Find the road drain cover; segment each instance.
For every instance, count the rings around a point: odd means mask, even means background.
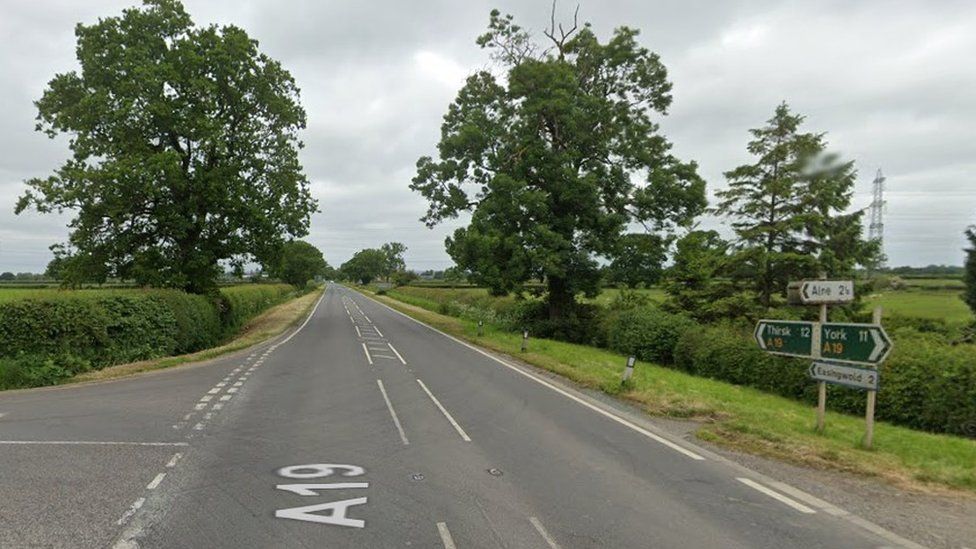
[[[495,476],[502,476],[503,472],[499,469],[495,468],[490,468],[486,470],[490,475]]]
[[[423,481],[425,478],[424,474],[420,473],[413,473],[410,478],[414,481]]]

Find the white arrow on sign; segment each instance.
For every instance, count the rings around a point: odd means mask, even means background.
[[[879,390],[880,374],[877,370],[827,362],[812,362],[808,372],[811,378],[818,381],[868,390]]]
[[[804,304],[847,303],[853,301],[854,297],[854,288],[853,281],[849,280],[806,280],[801,283],[800,294],[801,300]]]

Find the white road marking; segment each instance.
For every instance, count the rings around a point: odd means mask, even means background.
[[[222,409],[223,405],[223,403],[219,402],[218,403],[214,403],[212,407],[213,410],[218,410]]]
[[[179,452],[176,452],[167,463],[165,466],[167,468],[171,468],[175,466],[178,461],[182,458],[183,454]]]
[[[359,327],[358,325],[356,326],[354,326],[358,337],[361,338],[363,337]]]
[[[456,549],[456,546],[445,522],[438,522],[437,525],[438,531],[445,549]]]
[[[194,412],[190,412],[192,413],[185,414],[183,418],[183,421],[188,421],[194,414]],[[199,404],[200,403],[196,404],[199,405]]]
[[[372,322],[367,315],[366,316],[364,312],[363,314],[361,310],[360,312],[361,312],[363,317],[368,323],[372,324]]]
[[[146,487],[147,490],[153,490],[158,487],[165,477],[167,473],[159,473]]]
[[[384,386],[381,380],[376,379],[384,400],[392,417],[394,423],[399,433],[401,439],[404,445],[408,445],[409,443],[401,424],[388,396]]]
[[[406,362],[400,354],[393,346],[392,344],[388,342],[387,344],[390,349],[396,356],[400,361],[404,365],[408,364]]]
[[[208,390],[208,394],[215,394],[219,393],[221,389],[218,387],[214,387],[216,388],[212,388],[209,392]]]
[[[226,380],[216,384],[215,387],[222,387],[226,386],[227,382]]]
[[[232,394],[238,392],[238,388],[236,387],[232,387],[227,390],[227,393]]]
[[[139,498],[129,507],[117,522],[118,525],[123,525],[126,521],[140,509],[145,502],[145,498]]]
[[[316,496],[320,495],[315,490],[352,489],[365,489],[369,487],[369,483],[365,482],[352,482],[350,483],[307,484],[284,484],[276,485],[276,489],[291,492],[301,496]]]
[[[378,328],[374,325],[375,326],[371,326],[381,338],[385,338]]]
[[[213,399],[212,395],[206,395],[202,397],[199,402],[204,403],[208,402]]]
[[[220,400],[223,401],[229,401],[232,397],[233,396],[228,394],[226,395],[221,396]]]
[[[188,446],[187,442],[139,442],[117,441],[53,441],[19,440],[0,440],[0,444],[7,445],[30,445],[34,444],[41,445],[108,445],[131,446]]]
[[[367,497],[352,499],[280,510],[275,510],[275,517],[312,522],[359,528],[365,527],[365,521],[358,519],[351,519],[346,517],[349,507],[366,504]],[[318,511],[330,511],[327,515],[314,514]]]
[[[321,302],[326,294],[324,290],[312,310],[301,325],[284,339],[273,346],[266,352],[270,352],[273,349],[286,343],[302,330],[308,323],[314,315]]]
[[[195,431],[196,430],[203,430],[205,427],[204,423],[200,422],[193,427]]]
[[[369,365],[373,365],[373,361],[368,349],[365,343],[363,343],[362,346],[363,350],[366,355]]]
[[[774,499],[791,507],[800,512],[813,515],[816,511],[796,501],[770,489],[750,479],[743,477],[735,477],[738,481]]]
[[[774,488],[806,503],[822,510],[828,514],[835,516],[845,516],[850,514],[848,512],[814,496],[784,483],[776,481],[767,482]]]
[[[464,441],[468,442],[472,441],[467,434],[430,391],[424,383],[420,379],[416,379],[418,383],[427,394],[442,413],[454,427]]]
[[[705,460],[704,457],[673,442],[649,431],[629,421],[584,400],[520,368],[510,364],[487,352],[411,317],[383,303],[375,301],[391,311],[482,355],[529,379],[534,381],[608,418],[674,450],[694,460]]]
[[[395,360],[395,357],[387,355],[375,354],[376,355],[372,355],[376,358],[382,358],[391,360]]]
[[[539,520],[535,517],[529,517],[528,519],[533,526],[547,543],[551,549],[561,549],[557,542],[553,539],[545,529]]]
[[[244,382],[242,381],[238,381],[233,384],[233,387],[238,387],[242,386]]]

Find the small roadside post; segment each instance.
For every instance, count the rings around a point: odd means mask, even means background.
[[[758,346],[767,353],[787,356],[813,358],[808,375],[818,383],[817,432],[822,433],[825,427],[826,387],[827,383],[843,385],[867,391],[865,448],[870,449],[873,443],[874,415],[880,375],[877,368],[887,357],[893,347],[893,343],[881,325],[881,307],[875,308],[872,323],[830,323],[828,319],[828,307],[832,304],[850,303],[854,298],[853,280],[827,280],[825,273],[821,273],[818,279],[789,283],[787,295],[790,304],[819,305],[819,318],[817,322],[789,321],[762,319],[758,321],[754,334]]]
[[[479,320],[477,326],[477,334],[480,338],[483,334],[483,320]]]
[[[636,360],[635,356],[629,356],[627,360],[625,368],[622,377],[621,384],[625,384],[629,380],[632,378],[633,373]]]
[[[527,350],[527,345],[529,334],[528,330],[524,330],[522,335],[521,352],[526,352]]]

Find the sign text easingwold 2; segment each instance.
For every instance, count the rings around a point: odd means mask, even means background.
[[[880,375],[878,371],[873,369],[818,361],[812,363],[808,372],[812,379],[832,384],[842,385],[861,389],[877,391],[879,387]]]

